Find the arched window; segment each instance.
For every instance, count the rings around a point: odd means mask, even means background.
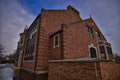
[[[96,51],[96,49],[92,47],[90,47],[90,54],[91,58],[97,58]]]

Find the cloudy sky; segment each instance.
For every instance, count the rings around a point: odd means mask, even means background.
[[[91,14],[94,20],[109,42],[111,43],[113,50],[113,52],[119,54],[120,56],[120,30],[119,32],[120,26],[120,0],[0,0],[0,44],[2,44],[5,49],[6,53],[5,51],[4,54],[9,54],[13,52],[16,49],[18,40],[19,40],[19,32],[20,34],[23,30],[25,25],[28,25],[28,27],[39,13],[40,13],[41,9],[41,8],[50,9],[66,9],[68,5],[71,5],[79,11],[82,18],[82,19],[86,19],[89,18],[90,13]]]

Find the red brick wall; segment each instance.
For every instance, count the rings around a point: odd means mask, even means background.
[[[42,20],[41,24],[44,24],[44,28],[45,27],[47,32],[50,33],[55,32],[61,29],[61,24],[65,23],[69,23],[74,22],[82,20],[81,19],[79,15],[80,14],[77,14],[73,11],[69,9],[65,10],[42,10],[42,14],[41,12],[42,16]]]
[[[48,43],[49,37],[44,27],[43,26],[39,26],[40,28],[38,39],[38,43],[36,44],[38,44],[37,48],[37,52],[36,56],[37,54],[36,59],[37,57],[36,61],[37,59],[36,64],[36,70],[42,70],[47,69],[48,63],[47,65],[48,59],[47,60],[48,53],[47,55],[48,51],[48,45],[49,47]]]
[[[21,72],[20,76],[21,80],[34,80],[34,75],[31,73],[25,70],[21,70]]]
[[[49,54],[48,52],[49,56],[49,60],[51,60],[62,59],[62,55],[61,51],[62,53],[61,48],[61,33],[59,33],[55,35],[59,35],[59,47],[54,47],[54,36],[50,37],[49,44]]]
[[[39,26],[40,28],[38,40],[37,55],[37,68],[35,69],[40,70],[42,70],[47,69],[48,65],[47,60],[48,62],[48,57],[46,57],[50,55],[48,54],[47,54],[49,49],[48,44],[49,46],[48,42],[49,44],[49,34],[53,33],[61,29],[61,24],[66,23],[68,23],[78,21],[82,19],[78,16],[80,15],[75,13],[70,9],[68,10],[42,10],[40,19],[39,20]]]
[[[19,80],[48,80],[48,74],[47,73],[45,74],[40,74],[36,75],[38,74],[34,74],[25,70],[21,70],[21,74],[20,77],[21,79]]]
[[[108,60],[103,61],[99,60],[101,61],[97,60],[58,60],[60,61],[56,60],[51,60],[53,61],[49,61],[49,80],[120,80],[120,63],[118,63],[111,61],[106,61]]]
[[[93,39],[89,39],[89,41],[96,42],[96,38],[95,31],[98,31],[100,34],[101,40],[106,40],[104,36],[96,24],[91,17],[90,19],[84,20],[84,24],[90,26],[93,30],[94,38]]]
[[[103,80],[120,80],[120,63],[112,62],[100,62],[101,73],[102,79]]]
[[[22,67],[24,68],[33,69],[34,71],[34,65],[35,67],[34,61],[23,61]]]
[[[36,70],[43,70],[48,69],[48,61],[50,58],[48,57],[52,56],[51,60],[52,59],[59,59],[61,58],[60,53],[61,55],[61,47],[57,48],[52,48],[50,52],[49,49],[49,36],[50,34],[55,32],[61,29],[61,25],[64,23],[68,24],[70,23],[69,27],[62,30],[65,31],[61,34],[63,34],[63,53],[63,58],[67,59],[66,58],[72,59],[70,58],[78,58],[89,57],[89,51],[88,46],[91,42],[92,43],[97,47],[97,45],[96,38],[92,39],[90,39],[86,36],[88,36],[87,31],[85,26],[88,25],[89,25],[94,29],[99,31],[95,24],[93,25],[94,22],[90,19],[82,21],[82,20],[79,15],[80,14],[76,14],[75,10],[72,10],[74,9],[70,7],[66,10],[47,10],[43,9],[41,12],[40,17],[38,19],[38,25],[39,29],[37,41],[37,45],[34,57],[35,59],[35,63],[23,63],[23,66],[28,68],[35,67],[33,66],[29,67],[30,64],[35,65],[36,63]],[[53,40],[54,39],[50,39],[51,43]],[[50,55],[53,54],[57,54],[58,52],[58,55]],[[104,39],[104,37],[102,34],[102,39]],[[28,64],[28,66],[26,65]],[[76,22],[77,21],[79,22]]]
[[[68,25],[67,24],[65,28],[64,26],[63,33],[63,38],[64,52],[64,58],[70,58],[68,59],[75,58],[79,58],[88,57],[89,56],[88,51],[88,47],[87,36],[86,38],[87,34],[86,29],[84,28],[86,28],[83,24],[83,22],[79,22],[74,24]]]
[[[59,62],[55,61],[57,62],[50,62],[49,65],[49,80],[101,80],[99,68],[100,68],[99,65],[99,63],[97,62],[92,62],[82,61],[84,62],[80,61],[71,61],[65,62],[67,61]]]
[[[93,38],[89,38],[88,36],[88,32],[86,36],[87,38],[87,42],[89,46],[91,43],[95,46],[93,47],[97,47],[96,48],[97,57],[100,58],[99,49],[98,43],[96,38],[97,34],[96,36],[95,31],[99,32],[100,33],[101,41],[106,41],[105,37],[104,36],[101,32],[98,27],[95,23],[92,18],[85,20],[84,21],[84,26],[88,25],[88,26],[92,28],[93,32]],[[86,30],[87,33],[87,28],[85,28]],[[88,52],[90,53],[89,50]]]

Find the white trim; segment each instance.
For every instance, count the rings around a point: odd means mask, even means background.
[[[24,57],[23,62],[33,62],[34,60],[34,53],[32,54],[33,58],[32,60],[25,60],[25,57],[30,57],[30,54],[28,54],[25,56]]]
[[[98,75],[97,66],[96,62],[94,62],[94,63],[95,67],[96,77],[100,76]]]
[[[99,45],[97,45],[98,53],[98,58],[101,59],[100,48],[99,50]]]
[[[36,74],[43,74],[48,73],[48,70],[44,70],[40,71],[35,71]]]
[[[26,68],[22,67],[22,69],[30,72],[34,73],[34,70],[29,68]]]
[[[34,62],[34,58],[33,60],[23,60],[23,62]]]
[[[54,42],[54,47],[53,45],[54,48],[59,47],[59,34],[56,34],[54,37],[53,44]],[[55,46],[55,37],[58,36],[58,45]]]
[[[102,44],[98,45],[100,46],[98,47],[103,46],[104,46],[105,51],[106,59],[109,60],[109,54],[108,56],[107,46],[111,48],[112,50],[111,46],[107,45],[104,43]],[[101,58],[100,48],[99,48],[100,57]]]
[[[93,43],[90,43],[90,45],[87,46],[89,47],[89,56],[91,58],[90,48],[94,48],[96,50],[96,58],[95,59],[98,58],[98,54],[97,54],[98,52],[97,52],[97,48],[94,45]],[[94,59],[94,58],[93,59]]]

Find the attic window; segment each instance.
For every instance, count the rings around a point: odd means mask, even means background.
[[[91,38],[93,38],[93,31],[91,27],[87,26],[88,37],[89,36]]]
[[[96,31],[95,32],[96,36],[96,40],[99,41],[101,40],[100,33]]]
[[[57,47],[59,47],[59,34],[58,34],[54,36],[54,48]]]

